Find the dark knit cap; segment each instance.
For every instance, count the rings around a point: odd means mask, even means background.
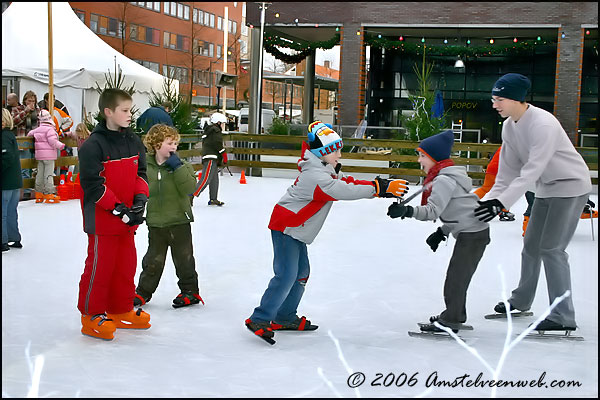
[[[437,162],[450,158],[451,149],[454,143],[454,134],[452,130],[447,130],[443,132],[429,137],[422,140],[417,150],[423,152],[433,160]]]
[[[492,90],[492,95],[523,102],[531,85],[530,81],[526,76],[516,73],[508,73],[497,80]]]

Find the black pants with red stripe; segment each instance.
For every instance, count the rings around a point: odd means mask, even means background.
[[[208,184],[209,188],[209,200],[217,200],[218,191],[219,185],[218,168],[216,159],[203,159],[203,168],[201,177],[194,192],[194,196],[199,196]]]

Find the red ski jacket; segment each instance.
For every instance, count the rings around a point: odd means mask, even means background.
[[[106,129],[105,122],[100,122],[90,136],[83,144],[79,150],[78,156],[80,165],[81,203],[83,217],[84,231],[89,234],[108,235],[118,235],[135,230],[137,226],[131,227],[122,222],[120,218],[112,214],[115,204],[124,203],[127,207],[131,207],[135,195],[141,194],[147,197],[149,193],[146,171],[145,149],[140,139],[129,129],[123,129],[119,132]]]

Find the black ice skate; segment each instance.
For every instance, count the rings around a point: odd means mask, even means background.
[[[453,339],[452,336],[442,329],[439,328],[432,323],[417,323],[421,330],[418,332],[410,331],[408,332],[409,336],[414,337],[418,337],[432,339]],[[458,333],[460,329],[452,329],[453,333]]]
[[[575,327],[565,326],[550,320],[546,319],[538,324],[534,329],[537,333],[531,333],[524,337],[530,339],[560,339],[581,340],[585,340],[580,336],[572,335],[570,334],[578,328]]]
[[[499,302],[494,308],[495,314],[489,314],[484,316],[485,319],[506,319],[507,317],[506,306],[505,308],[504,302]],[[534,312],[526,311],[521,311],[516,309],[513,305],[509,303],[510,313],[511,317],[521,317],[532,316]],[[514,309],[517,312],[513,312]]]
[[[151,298],[151,296],[147,297],[144,297],[136,293],[133,301],[134,307],[139,307],[149,302]]]
[[[459,330],[473,330],[473,326],[466,324],[461,323],[459,327]],[[439,321],[440,315],[434,315],[429,318],[429,322],[432,324],[437,321]],[[427,323],[418,323],[419,326],[427,325]]]
[[[277,342],[273,339],[274,333],[270,326],[270,322],[258,322],[252,321],[249,317],[245,322],[246,327],[256,335],[270,344],[273,345]]]
[[[280,330],[303,331],[311,331],[316,330],[319,326],[311,324],[310,320],[307,320],[305,316],[300,317],[296,317],[296,320],[291,322],[284,322],[280,323],[273,321],[270,326],[273,331]]]
[[[205,304],[203,300],[200,295],[196,293],[186,292],[182,292],[174,299],[172,305],[174,308],[178,308],[193,305],[202,302],[203,306]]]

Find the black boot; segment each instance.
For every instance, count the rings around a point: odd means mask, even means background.
[[[576,327],[568,327],[547,319],[546,319],[542,321],[541,321],[534,330],[539,331],[572,331],[576,330]]]

